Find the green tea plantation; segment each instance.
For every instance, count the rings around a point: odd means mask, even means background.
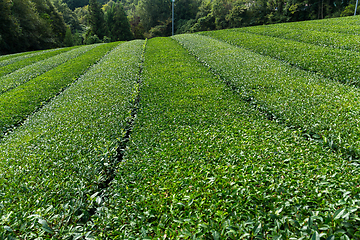
[[[289,23],[177,35],[173,37],[90,45],[0,56],[0,240],[45,239],[93,240],[114,239],[281,239],[341,240],[360,239],[360,17],[347,17],[313,21]]]

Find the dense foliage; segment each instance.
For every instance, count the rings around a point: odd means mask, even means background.
[[[71,50],[70,48],[66,49],[62,49],[43,51],[16,57],[6,60],[0,62],[0,78],[5,75],[10,73],[14,71],[41,60],[43,60],[63,52]]]
[[[136,86],[138,79],[140,57],[142,52],[143,41],[136,41],[121,44],[95,65],[65,91],[31,117],[12,134],[0,141],[0,226],[0,239],[4,239],[8,235],[22,239],[49,238],[58,239],[81,237],[85,233],[78,227],[72,227],[87,221],[93,213],[91,209],[101,203],[101,199],[97,197],[109,176],[109,169],[117,160],[117,150],[126,131],[128,119],[130,115],[137,92]],[[81,61],[76,67],[83,68]],[[71,66],[63,69],[69,71]],[[93,50],[93,55],[99,54]],[[87,60],[84,64],[92,63]]]
[[[94,230],[98,239],[278,239],[304,239],[346,238],[346,233],[359,238],[359,232],[355,233],[359,223],[358,217],[359,209],[358,171],[345,160],[325,149],[315,141],[305,141],[299,133],[267,119],[258,111],[242,100],[240,95],[230,89],[172,40],[156,38],[149,41],[146,50],[139,112],[124,161],[118,165],[116,178],[105,197],[105,202],[94,220],[96,224],[88,223],[88,230]],[[179,41],[196,40],[190,36],[179,37]],[[202,41],[198,45],[213,46],[214,42]],[[205,48],[198,48],[201,53]]]
[[[84,53],[95,46],[84,46],[79,48],[76,47],[70,51],[65,52],[43,60],[28,65],[4,76],[0,77],[0,93],[3,93],[24,83],[46,72],[63,63]],[[69,50],[71,49],[66,49]]]
[[[360,64],[359,66],[360,53],[352,51],[337,49],[329,49],[322,46],[315,45],[311,43],[307,43],[267,36],[239,31],[234,31],[230,30],[225,30],[213,32],[205,32],[204,35],[212,36],[261,54],[270,56],[287,62],[293,65],[306,70],[316,72],[322,75],[350,85],[360,86]],[[329,33],[327,34],[331,38],[333,34]],[[306,39],[306,35],[302,38]]]
[[[111,5],[106,13],[106,23],[108,27],[108,31],[109,37],[113,40],[129,40],[133,39],[133,34],[131,31],[130,24],[128,20],[124,9],[121,3],[115,3]]]
[[[172,20],[171,9],[172,4],[170,0],[29,0],[0,0],[0,53],[6,53],[75,45],[125,40],[130,40],[134,38],[141,38],[171,35]],[[283,22],[289,22],[337,17],[353,15],[355,0],[330,0],[326,1],[310,0],[303,1],[297,0],[192,0],[175,0],[175,30],[177,34],[211,30],[232,28]]]
[[[0,95],[0,112],[2,113],[0,117],[0,133],[7,132],[24,121],[31,113],[45,104],[62,90],[72,83],[76,79],[118,43],[97,46],[92,46],[86,50],[83,54],[62,64],[35,78],[7,92]],[[27,71],[31,71],[31,68],[26,68]]]
[[[98,44],[14,54],[0,57],[0,240],[43,239],[295,239],[334,240],[360,239],[360,130],[359,126],[360,96],[358,60],[360,48],[356,46],[358,17],[305,22],[305,27],[299,23],[293,23],[178,35],[173,37]],[[121,5],[110,3],[103,5],[105,24],[122,10]],[[291,34],[290,29],[299,30],[299,35]]]
[[[105,22],[102,5],[95,0],[90,0],[89,6],[86,6],[86,20],[82,23],[77,14],[69,8],[67,4],[61,0],[12,0],[0,0],[0,54],[51,48],[84,44],[88,44],[133,39],[133,35],[130,30],[130,24],[125,12],[120,2],[116,3],[109,11],[113,13],[111,18],[108,18],[109,22]]]
[[[195,32],[200,31],[239,27],[292,21],[300,21],[314,19],[318,19],[354,15],[354,1],[349,0],[345,1],[334,0],[328,1],[321,1],[313,0],[301,1],[293,0],[289,1],[279,0],[211,0],[176,0],[175,5],[175,25],[176,33]],[[121,0],[129,18],[133,34],[137,37],[145,36],[150,37],[171,35],[171,0]],[[106,12],[107,7],[115,3],[111,0],[106,3],[103,1],[99,1],[103,6],[103,10]],[[82,9],[86,9],[86,4],[82,4]],[[82,12],[79,7],[75,11]],[[82,1],[78,0],[79,4]]]
[[[321,46],[326,46],[334,48],[344,49],[354,51],[360,51],[360,37],[358,33],[360,30],[360,20],[356,17],[349,17],[347,18],[341,18],[329,19],[322,21],[310,21],[268,25],[264,25],[253,27],[238,28],[235,31],[251,33],[297,41],[300,42],[313,44]]]
[[[62,16],[59,13],[50,0],[33,0],[29,1],[25,0],[0,0],[0,54],[4,53],[22,51],[27,51],[39,49],[53,48],[61,46],[65,36],[66,30],[66,26]]]
[[[191,51],[218,74],[225,78],[245,99],[252,102],[273,118],[285,123],[290,127],[299,128],[311,137],[320,139],[335,149],[339,149],[351,157],[359,158],[360,154],[359,125],[359,119],[355,117],[358,113],[360,106],[358,99],[360,99],[360,92],[358,88],[342,84],[326,78],[321,77],[316,74],[298,69],[281,62],[211,38],[197,35],[183,35],[176,38],[187,48]],[[333,49],[324,48],[324,50],[332,51]]]

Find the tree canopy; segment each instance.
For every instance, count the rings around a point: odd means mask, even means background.
[[[171,0],[0,0],[0,54],[66,46],[74,44],[89,44],[97,42],[105,42],[140,38],[171,35]],[[309,20],[353,15],[355,0],[208,0],[175,0],[175,30],[176,34],[191,32],[203,31],[293,21]]]
[[[4,53],[9,52],[26,51],[61,46],[65,36],[66,30],[66,26],[62,16],[49,0],[0,0],[0,15],[1,23],[0,34],[0,52]]]

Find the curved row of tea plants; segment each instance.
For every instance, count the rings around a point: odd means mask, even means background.
[[[48,51],[46,50],[39,50],[35,51],[23,52],[11,54],[5,55],[1,55],[0,58],[0,66],[4,66],[13,62],[17,61],[19,56],[19,60],[20,59],[26,55],[30,55],[38,53],[44,51]]]
[[[289,27],[285,27],[284,25],[277,24],[275,25],[263,25],[259,26],[242,28],[234,29],[231,31],[240,32],[246,32],[263,35],[286,39],[328,47],[343,49],[360,52],[360,35],[355,35],[332,32],[325,32],[295,29]]]
[[[305,30],[325,32],[334,32],[347,34],[358,35],[360,34],[360,16],[350,16],[352,17],[333,18],[311,21],[307,21],[295,22],[279,24],[280,26],[289,28],[295,31],[300,30]]]
[[[355,15],[357,16],[352,16],[337,18],[331,18],[323,19],[319,21],[315,21],[312,23],[316,24],[320,24],[319,23],[327,25],[331,24],[334,25],[341,25],[348,26],[353,25],[351,26],[356,26],[360,24],[360,19],[359,15]],[[306,23],[310,23],[312,21],[306,21]],[[299,25],[299,22],[298,23]]]
[[[18,61],[21,61],[27,58],[35,56],[40,55],[43,53],[44,53],[55,50],[60,50],[58,49],[52,49],[48,50],[42,50],[31,52],[25,52],[13,54],[5,55],[0,56],[0,68],[10,64],[14,63]]]
[[[116,160],[117,149],[124,135],[127,121],[131,112],[134,100],[138,90],[139,61],[143,48],[143,41],[134,41],[121,44],[94,66],[74,84],[43,108],[31,117],[19,128],[11,134],[1,140],[0,145],[0,216],[0,238],[11,236],[20,239],[71,239],[77,239],[76,232],[82,231],[77,227],[73,227],[89,220],[94,207],[101,202],[101,198],[96,197],[105,181],[109,170]]]
[[[91,223],[87,225],[88,231],[94,231],[98,239],[179,239],[271,239],[288,238],[305,239],[323,237],[359,237],[359,188],[359,170],[313,141],[306,141],[295,132],[264,118],[262,114],[241,100],[240,96],[229,89],[174,41],[168,38],[156,38],[149,40],[146,48],[140,106],[124,161],[118,165],[116,178],[108,192],[108,198]]]
[[[14,60],[11,64],[8,64],[5,66],[0,67],[0,78],[1,77],[14,71],[34,63],[51,57],[64,52],[72,50],[75,47],[70,47],[72,48],[65,48],[53,50],[43,51],[37,53],[25,55],[26,56],[17,57],[15,62]],[[0,66],[1,66],[2,61],[1,63],[0,61]],[[14,59],[9,59],[12,60]]]
[[[326,77],[334,79],[343,83],[360,86],[360,53],[346,50],[328,48],[300,42],[272,37],[249,33],[229,30],[219,30],[221,31],[205,32],[200,34],[223,40],[234,45],[240,46],[260,54],[270,56],[277,59],[285,61],[293,65],[305,70],[316,72]]]
[[[76,58],[58,66],[39,76],[15,88],[0,95],[0,132],[3,133],[9,131],[10,129],[24,121],[28,116],[51,99],[73,82],[91,66],[119,43],[112,43],[100,45],[90,50]]]
[[[41,61],[35,63],[27,66],[9,74],[4,76],[0,77],[0,94],[5,92],[18,86],[56,67],[66,62],[83,54],[98,45],[86,45],[88,46],[76,47],[72,47],[76,49],[71,50]]]
[[[360,121],[358,117],[360,110],[360,89],[332,81],[315,74],[292,67],[284,63],[208,37],[200,35],[181,35],[174,37],[201,60],[224,78],[229,84],[233,85],[242,96],[256,104],[264,111],[279,119],[289,126],[300,127],[304,132],[321,139],[334,148],[341,146],[342,150],[353,156],[360,156]]]

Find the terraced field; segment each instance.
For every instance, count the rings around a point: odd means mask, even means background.
[[[349,17],[301,23],[293,23],[181,35],[165,38],[85,46],[4,56],[0,57],[0,85],[2,90],[0,97],[0,239],[356,239],[360,239],[360,177],[359,173],[360,139],[359,115],[360,111],[359,49],[356,32],[360,17]]]

